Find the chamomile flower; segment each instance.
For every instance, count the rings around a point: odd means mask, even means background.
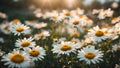
[[[16,24],[21,23],[20,19],[13,19],[10,23],[10,25],[12,25]]]
[[[82,45],[80,44],[82,44],[79,39],[75,38],[72,38],[70,41],[76,44],[76,49],[78,49],[82,47]]]
[[[116,38],[120,38],[119,37],[117,33],[117,29],[113,27],[114,28],[111,28],[106,32],[112,36],[108,37],[113,40],[118,39]]]
[[[88,47],[84,47],[83,49],[80,49],[82,50],[78,52],[78,56],[76,57],[80,60],[78,61],[83,61],[83,60],[87,63],[85,64],[89,64],[90,66],[91,63],[96,64],[97,63],[101,63],[99,62],[104,60],[100,58],[104,57],[103,56],[102,52],[98,50],[96,50],[94,46],[86,46]]]
[[[1,32],[3,32],[5,34],[10,34],[11,32],[10,28],[9,23],[2,23],[1,25],[0,23],[0,28]]]
[[[84,10],[79,8],[75,9],[77,10],[71,10],[71,16],[82,15],[84,14]]]
[[[42,14],[41,9],[37,9],[32,13],[36,16],[35,17],[39,18],[43,16],[43,12]]]
[[[3,65],[8,65],[8,68],[17,68],[15,67],[20,68],[25,68],[29,66],[30,64],[29,65],[30,62],[29,57],[28,59],[25,55],[27,54],[23,51],[16,50],[14,49],[12,53],[8,53],[8,54],[3,56],[2,58],[4,58],[0,61],[4,61],[7,62]]]
[[[41,47],[38,46],[34,47],[32,49],[30,48],[26,50],[27,54],[27,55],[32,61],[36,61],[44,59],[45,54],[46,56],[45,50]]]
[[[76,16],[72,18],[71,17],[68,24],[71,24],[69,25],[75,27],[73,26],[77,27],[80,27],[81,23],[80,24],[80,20],[78,16]]]
[[[36,45],[35,42],[32,41],[34,40],[31,36],[30,38],[18,39],[15,44],[15,46],[21,48],[26,49],[24,48],[34,47]]]
[[[47,23],[42,22],[40,23],[36,23],[32,26],[35,27],[33,28],[40,29],[47,26]]]
[[[96,27],[92,27],[94,28],[89,30],[91,32],[87,33],[90,34],[88,36],[94,39],[92,40],[95,42],[102,42],[100,41],[105,40],[109,38],[111,34],[109,34],[107,33],[107,29],[100,29],[97,25]]]
[[[30,26],[33,27],[35,25],[36,21],[30,20],[26,21],[25,20],[25,24]]]
[[[54,11],[50,16],[50,19],[54,21],[55,23],[59,23],[59,22],[63,21],[64,17],[63,19],[63,15],[62,17],[58,12]]]
[[[63,40],[65,43],[66,39],[65,37],[60,37],[62,38],[57,39],[59,38],[53,38],[53,44],[56,44],[54,45],[61,43]]]
[[[112,18],[112,19],[111,23],[114,24],[120,22],[120,17],[116,17]]]
[[[91,19],[85,15],[79,15],[79,21],[81,22],[80,25],[81,26],[92,26],[93,22],[92,19]]]
[[[60,16],[62,16],[64,18],[70,18],[71,14],[71,12],[67,10],[63,10],[61,14],[60,12]]]
[[[93,39],[90,37],[86,38],[84,39],[86,40],[82,40],[81,43],[82,47],[84,47],[91,43],[93,43]]]
[[[7,15],[4,13],[0,12],[0,18],[7,18]]]
[[[70,53],[77,53],[74,51],[76,51],[75,47],[76,49],[76,45],[74,43],[70,42],[66,42],[62,41],[61,43],[57,44],[54,45],[53,43],[53,50],[52,48],[53,53],[57,53],[59,55],[63,54],[62,55],[64,54],[67,55],[70,55]]]
[[[42,32],[34,35],[34,39],[39,40],[40,39],[44,39],[49,36],[50,36],[50,33],[47,31],[43,30]]]
[[[52,13],[48,11],[44,13],[43,18],[44,19],[50,18],[51,14]]]
[[[115,45],[112,46],[112,51],[120,51],[120,45],[115,44]]]
[[[114,12],[114,10],[113,12],[110,8],[106,10],[101,10],[101,11],[98,16],[99,19],[105,19],[107,17],[112,17]]]
[[[57,19],[59,15],[60,14],[56,11],[52,11],[50,17],[50,19],[54,21],[57,20]]]
[[[92,14],[99,14],[101,10],[102,11],[104,9],[93,9]]]
[[[10,29],[13,34],[14,32],[14,35],[18,35],[18,36],[22,34],[26,34],[24,35],[29,34],[30,34],[30,30],[29,27],[23,24],[19,23],[16,24],[12,25],[11,25]]]
[[[67,29],[70,36],[75,37],[79,37],[80,36],[80,32],[75,28],[71,28]]]

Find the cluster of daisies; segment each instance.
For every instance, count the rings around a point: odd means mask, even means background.
[[[90,14],[84,13],[86,12],[82,9],[78,8],[75,10],[67,10],[67,9],[60,11],[55,10],[47,12],[43,12],[39,9],[35,10],[33,13],[36,17],[42,21],[43,22],[40,22],[36,20],[30,20],[22,21],[18,19],[15,19],[11,21],[3,21],[0,26],[0,30],[1,34],[11,36],[13,36],[13,38],[6,38],[12,41],[15,48],[13,50],[6,54],[2,55],[1,61],[6,65],[11,68],[17,67],[20,68],[24,68],[35,67],[37,62],[41,62],[45,60],[49,61],[49,55],[55,61],[56,61],[58,65],[61,63],[66,63],[61,66],[63,67],[65,66],[69,68],[76,66],[76,64],[79,64],[78,67],[83,67],[91,65],[99,65],[96,67],[101,67],[102,63],[111,64],[112,61],[105,59],[107,58],[111,58],[105,55],[116,57],[116,53],[119,53],[120,49],[120,40],[119,42],[120,34],[120,16],[113,17],[114,15],[114,11],[109,8],[110,9],[95,9],[91,12],[87,12]],[[4,43],[8,43],[4,37],[0,37],[0,44],[1,42],[4,48]],[[116,58],[119,59],[112,65],[118,64],[118,68],[119,66],[120,58]],[[94,21],[94,19],[96,20],[98,21]],[[57,65],[53,65],[56,66],[58,66]],[[45,58],[47,57],[48,59]]]

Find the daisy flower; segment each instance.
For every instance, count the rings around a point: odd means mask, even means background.
[[[48,11],[43,14],[43,19],[46,19],[51,17],[51,12]]]
[[[37,46],[35,47],[31,48],[33,49],[30,48],[26,50],[27,54],[27,55],[32,61],[36,61],[44,59],[45,54],[46,56],[45,51],[42,47]]]
[[[26,21],[25,20],[25,24],[30,26],[33,27],[35,25],[36,21],[30,20]]]
[[[36,16],[35,17],[39,18],[43,16],[43,12],[42,14],[41,9],[37,9],[32,13]]]
[[[84,47],[83,49],[80,49],[82,50],[78,52],[78,54],[77,58],[79,58],[79,61],[83,61],[83,60],[87,63],[85,64],[89,64],[90,66],[91,63],[96,64],[97,63],[101,63],[99,62],[104,60],[100,58],[104,56],[103,55],[101,51],[97,50],[96,50],[94,46],[86,46],[88,47]]]
[[[82,47],[82,45],[80,44],[82,44],[79,39],[75,38],[73,38],[70,40],[71,42],[76,44],[76,49],[78,49]]]
[[[63,10],[61,14],[60,12],[60,16],[62,16],[64,18],[69,18],[71,16],[71,12],[67,10]]]
[[[120,45],[115,44],[115,45],[112,46],[112,51],[120,51]]]
[[[81,23],[80,24],[80,20],[78,16],[74,16],[76,17],[70,18],[68,25],[69,23],[69,25],[75,27],[73,26],[80,27]]]
[[[50,36],[50,33],[47,31],[43,30],[41,33],[35,34],[34,39],[39,40],[40,39],[44,39],[49,36]]]
[[[113,12],[110,8],[106,10],[101,10],[101,11],[98,16],[99,19],[105,19],[107,17],[112,17],[114,12],[114,10]]]
[[[112,18],[112,19],[111,23],[114,24],[120,22],[120,17],[116,17]]]
[[[10,25],[12,25],[16,24],[21,23],[20,19],[13,19],[10,23]]]
[[[35,42],[32,41],[34,40],[31,36],[30,38],[18,39],[15,44],[16,47],[23,48],[24,49],[30,47],[34,47],[36,45]]]
[[[43,16],[43,13],[41,12],[33,14],[35,15],[35,17],[39,18]]]
[[[62,41],[66,41],[66,38],[64,37],[60,37],[62,38],[57,39],[59,38],[53,38],[53,44],[58,44],[62,42]]]
[[[23,24],[19,23],[16,24],[12,25],[11,25],[10,29],[13,34],[14,32],[14,35],[18,35],[18,36],[22,34],[26,34],[24,35],[29,34],[30,34],[30,30],[29,27]]]
[[[84,38],[86,39],[81,41],[82,47],[86,46],[91,43],[93,43],[93,39],[90,37],[86,38]]]
[[[1,25],[0,23],[0,28],[1,32],[3,32],[5,34],[10,34],[11,33],[9,23],[2,23]]]
[[[84,10],[79,8],[75,9],[77,10],[71,10],[71,16],[82,15],[84,14]]]
[[[63,19],[63,16],[59,15],[58,12],[54,12],[56,13],[51,14],[50,19],[54,21],[55,23],[59,23],[59,22],[63,21],[64,17]]]
[[[120,37],[118,36],[117,31],[119,29],[117,29],[113,27],[114,28],[111,28],[108,30],[107,31],[108,34],[110,34],[110,37],[109,38],[113,40],[114,40]]]
[[[68,32],[69,35],[73,37],[79,37],[80,36],[80,32],[76,29],[78,28],[67,28]]]
[[[59,55],[64,54],[69,55],[71,53],[75,53],[76,49],[75,50],[76,46],[74,43],[70,42],[66,42],[62,41],[61,43],[57,44],[53,44],[53,50],[52,48],[53,53],[57,53]]]
[[[93,22],[92,19],[91,19],[85,15],[79,15],[79,21],[81,22],[80,25],[81,26],[89,26],[87,25],[92,26]]]
[[[25,55],[27,54],[23,51],[20,52],[19,50],[15,50],[15,48],[12,53],[8,53],[8,54],[3,56],[1,61],[5,61],[6,63],[3,65],[8,65],[8,68],[17,68],[15,67],[20,68],[25,68],[29,66],[30,64],[29,65],[29,60]]]
[[[41,22],[39,23],[35,23],[33,26],[34,28],[39,29],[47,26],[47,23]]]
[[[100,29],[97,25],[96,27],[92,27],[94,28],[89,30],[90,32],[88,34],[89,37],[93,38],[93,41],[96,42],[102,42],[100,41],[105,40],[109,38],[111,34],[109,34],[107,33],[107,29]]]
[[[83,21],[84,21],[85,24],[83,25],[88,26],[92,26],[93,24],[92,18],[91,20],[90,18],[86,16]]]
[[[102,11],[104,9],[93,9],[92,14],[99,14],[101,10]]]
[[[58,12],[54,10],[54,11],[51,12],[50,19],[54,21],[57,20],[57,19],[59,15],[59,13]]]
[[[7,18],[7,15],[4,13],[0,12],[0,18]]]

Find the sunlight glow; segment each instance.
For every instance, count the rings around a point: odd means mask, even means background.
[[[65,3],[68,8],[72,8],[78,5],[79,1],[77,0],[64,0]]]

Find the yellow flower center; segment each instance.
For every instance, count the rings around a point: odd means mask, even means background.
[[[38,37],[41,38],[44,36],[41,32],[39,35],[38,33]]]
[[[100,30],[97,30],[95,33],[96,36],[100,36],[99,37],[104,35],[104,32]]]
[[[79,37],[79,33],[75,31],[73,34],[74,37]]]
[[[37,50],[31,50],[29,53],[31,56],[36,57],[41,53]]]
[[[95,58],[96,55],[94,53],[90,52],[86,52],[85,55],[86,58],[91,59]]]
[[[17,30],[15,31],[21,32],[25,29],[21,27],[19,27],[15,29]]]
[[[15,19],[11,21],[15,24],[16,24],[21,21],[19,19]]]
[[[71,50],[72,47],[70,45],[66,44],[65,44],[61,46],[61,50],[64,51]]]
[[[56,19],[58,17],[56,16],[52,16],[52,18]]]
[[[21,46],[26,47],[30,45],[30,41],[26,41],[22,42]]]
[[[66,12],[65,15],[66,16],[70,16],[70,12]]]
[[[103,16],[107,16],[107,13],[104,13]]]
[[[85,42],[81,44],[83,48],[84,47],[88,45],[87,44],[89,43]]]
[[[111,20],[115,21],[118,20],[118,19],[119,18],[115,17]]]
[[[23,56],[20,54],[13,54],[10,56],[10,60],[15,63],[22,63],[24,60],[24,56]]]
[[[83,15],[80,15],[79,17],[80,19],[83,18]]]
[[[92,20],[91,19],[87,17],[86,20],[88,21]]]
[[[73,40],[75,39],[71,40],[71,42],[76,43],[77,43],[77,40]]]
[[[78,25],[79,23],[79,21],[74,21],[73,23],[74,25]]]

